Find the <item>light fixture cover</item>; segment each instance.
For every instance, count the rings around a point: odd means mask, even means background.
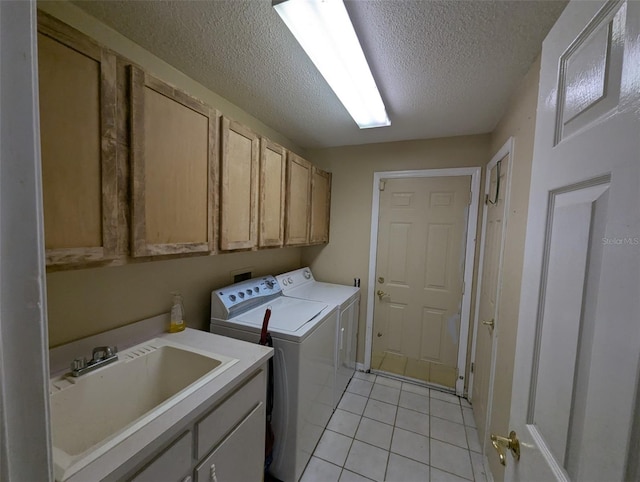
[[[273,6],[360,128],[367,128],[389,126],[390,122],[379,92],[344,4],[342,0],[287,0],[280,2],[274,2]]]

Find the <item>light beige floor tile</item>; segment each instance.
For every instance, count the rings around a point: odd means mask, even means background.
[[[472,463],[473,470],[474,474],[474,480],[477,482],[486,482],[487,479],[483,463],[483,458],[482,454],[475,452],[470,452]]]
[[[465,479],[461,477],[455,475],[438,469],[431,466],[430,475],[430,482],[466,482],[470,479]]]
[[[433,439],[430,440],[431,449],[430,453],[431,459],[431,466],[467,479],[473,480],[473,473],[469,451],[465,449],[446,443]]]
[[[474,416],[473,411],[471,408],[464,408],[463,406],[462,413],[463,411],[464,423],[466,425],[474,428],[478,428],[477,427]]]
[[[467,426],[465,426],[467,437],[468,446],[471,451],[480,452],[482,451],[477,429]]]
[[[339,482],[370,482],[372,479],[367,478],[353,472],[343,469],[342,473],[340,477]]]
[[[430,435],[429,428],[429,415],[400,407],[398,407],[395,424],[396,427],[410,431],[415,432],[428,437]]]
[[[349,437],[353,437],[356,433],[357,427],[361,419],[360,415],[354,414],[343,410],[337,409],[331,418],[327,426],[329,430],[340,433]]]
[[[400,395],[399,406],[406,408],[424,413],[429,413],[429,398],[424,396],[409,392],[403,390]]]
[[[463,420],[461,407],[450,403],[435,399],[430,399],[430,414],[434,416],[452,421],[458,423],[462,424]]]
[[[440,418],[432,416],[430,421],[431,427],[431,437],[435,439],[455,445],[465,449],[468,449],[467,440],[467,436],[464,425]]]
[[[353,439],[344,435],[329,430],[325,430],[313,454],[315,456],[339,466],[342,467],[344,464]]]
[[[353,472],[377,481],[382,481],[385,473],[389,452],[380,448],[373,446],[357,440],[354,440],[345,464],[345,468]]]
[[[424,396],[429,397],[430,395],[430,389],[427,387],[408,382],[403,382],[402,386],[402,390]]]
[[[315,457],[312,457],[309,462],[301,479],[300,482],[337,482],[340,476],[341,468],[328,462]]]
[[[444,401],[458,405],[460,405],[460,398],[453,394],[447,393],[437,390],[432,390],[430,395],[432,399],[436,399]]]
[[[396,417],[397,406],[392,404],[388,404],[384,402],[372,399],[369,399],[363,415],[366,417],[382,422],[393,425]]]
[[[427,465],[399,455],[391,453],[389,457],[385,481],[390,482],[408,482],[429,481],[429,466]]]
[[[342,397],[337,408],[347,411],[361,415],[365,408],[368,398],[354,393],[349,392],[345,392]]]
[[[382,385],[376,382],[374,385],[370,395],[370,398],[374,399],[388,403],[397,405],[399,400],[400,392],[400,388],[393,388],[388,386]]]
[[[373,382],[357,378],[352,378],[346,390],[351,393],[355,393],[362,396],[368,397],[370,393],[373,386]]]
[[[386,450],[389,450],[394,426],[364,417],[361,421],[355,436],[355,439],[368,443]]]
[[[391,452],[427,464],[429,464],[429,439],[426,437],[413,432],[401,429],[396,427],[393,433],[393,437],[391,447]]]
[[[377,378],[375,374],[360,371],[356,371],[353,376],[353,378],[363,379],[364,380],[372,382],[375,382]]]
[[[392,378],[383,376],[379,376],[374,383],[387,386],[392,388],[401,389],[402,385],[402,381]]]

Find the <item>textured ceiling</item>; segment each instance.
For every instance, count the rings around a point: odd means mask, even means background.
[[[78,6],[303,147],[322,147],[485,133],[492,131],[504,110],[510,95],[541,49],[542,40],[565,6],[566,1],[414,0],[347,0],[347,7],[393,124],[389,127],[360,130],[330,89],[267,0],[149,1],[125,1],[74,1]]]

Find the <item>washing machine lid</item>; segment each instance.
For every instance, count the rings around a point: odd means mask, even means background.
[[[361,288],[344,285],[313,281],[313,282],[289,289],[285,293],[286,296],[329,303],[343,306],[356,298]]]
[[[267,307],[271,309],[271,315],[268,327],[268,331],[275,333],[295,333],[304,328],[306,324],[314,321],[324,319],[323,312],[328,312],[330,307],[325,303],[294,298],[280,297],[276,299],[255,308],[229,320],[229,322],[239,322],[243,324],[261,328]]]

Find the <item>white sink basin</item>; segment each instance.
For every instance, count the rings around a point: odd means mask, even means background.
[[[64,376],[51,380],[50,389],[51,422],[56,479],[66,479],[70,474],[65,474],[72,465],[85,465],[157,417],[234,364],[238,360],[197,350],[162,339],[155,339],[120,353],[118,361],[78,377]]]

